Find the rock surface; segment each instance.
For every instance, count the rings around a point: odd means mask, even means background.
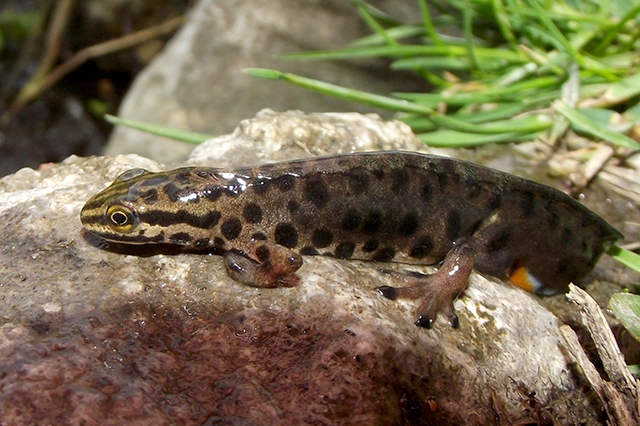
[[[557,319],[539,304],[537,298],[505,283],[473,273],[468,290],[455,304],[462,326],[452,330],[441,319],[431,331],[413,326],[414,304],[385,300],[373,288],[391,284],[374,263],[305,256],[299,275],[302,284],[295,288],[257,289],[241,285],[228,278],[220,256],[114,249],[82,232],[78,215],[84,202],[125,170],[136,166],[158,171],[163,166],[136,155],[115,157],[73,158],[38,171],[26,169],[0,180],[0,213],[4,225],[0,231],[0,415],[2,425],[45,424],[86,425],[169,425],[173,424],[248,425],[283,424],[343,425],[512,424],[522,419],[537,422],[551,417],[562,424],[597,424],[597,416],[563,355]],[[355,114],[264,113],[242,124],[233,134],[206,142],[186,163],[216,166],[281,158],[295,158],[336,148],[335,137],[345,138],[338,150],[419,149],[421,145],[403,124]],[[239,152],[252,144],[257,152],[241,158]],[[425,273],[431,268],[411,268]]]
[[[384,61],[333,62],[325,61],[287,61],[278,59],[277,55],[296,52],[339,48],[356,39],[372,33],[362,22],[352,4],[343,0],[200,0],[191,12],[188,21],[154,60],[136,79],[117,113],[124,118],[162,125],[177,129],[219,135],[229,133],[243,119],[251,117],[264,108],[279,110],[299,109],[310,112],[333,111],[351,111],[370,112],[371,108],[288,86],[283,82],[265,80],[247,75],[241,71],[249,67],[274,68],[341,85],[382,94],[424,86],[408,74],[402,80],[393,79]],[[137,153],[162,162],[184,159],[194,147],[118,126],[112,135],[106,150],[107,154]],[[412,21],[419,17],[415,0],[375,0],[369,2],[397,18]]]

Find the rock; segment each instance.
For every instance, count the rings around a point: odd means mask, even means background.
[[[84,202],[125,170],[136,167],[158,170],[165,167],[145,158],[129,155],[116,157],[72,158],[40,170],[24,169],[0,180],[0,214],[4,225],[0,230],[0,415],[3,425],[42,424],[94,425],[253,424],[409,425],[508,424],[554,420],[563,424],[597,424],[597,416],[564,357],[557,319],[540,305],[537,298],[506,283],[473,273],[467,293],[456,301],[461,327],[453,330],[441,319],[431,331],[413,326],[415,303],[384,300],[373,288],[393,284],[374,263],[305,256],[299,275],[301,284],[294,288],[256,289],[231,281],[219,256],[109,246],[82,231],[78,215]],[[303,156],[330,150],[415,149],[422,147],[404,124],[353,114],[264,113],[244,123],[231,135],[217,138],[198,148],[187,162],[214,166]],[[240,157],[253,143],[257,152]],[[427,274],[432,268],[410,267]]]
[[[264,108],[282,111],[296,109],[307,111],[348,111],[371,112],[372,108],[339,100],[291,86],[281,82],[261,79],[247,75],[241,70],[251,67],[274,68],[349,87],[383,94],[425,86],[410,74],[390,73],[384,61],[358,61],[353,63],[329,61],[287,61],[278,59],[277,55],[302,51],[335,49],[372,32],[363,24],[353,4],[340,0],[320,1],[312,0],[200,0],[191,12],[188,21],[153,61],[135,80],[119,110],[120,117],[191,131],[215,135],[227,134],[243,119],[251,117]],[[106,154],[138,153],[163,163],[185,158],[194,146],[118,126],[113,133],[106,149]],[[417,15],[417,3],[413,0],[378,1],[369,2],[411,23]]]

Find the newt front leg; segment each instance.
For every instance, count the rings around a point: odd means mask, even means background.
[[[251,253],[246,254],[235,251],[227,251],[224,255],[226,269],[231,277],[235,280],[251,286],[267,288],[282,287],[292,287],[297,285],[300,279],[293,273],[300,268],[303,262],[301,256],[295,252],[281,245],[260,241],[252,247]]]

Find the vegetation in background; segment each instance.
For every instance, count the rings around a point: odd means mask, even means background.
[[[344,99],[396,111],[398,118],[411,126],[420,139],[431,146],[473,146],[491,142],[506,142],[530,140],[542,136],[555,140],[571,126],[579,133],[632,149],[640,149],[640,144],[627,135],[640,120],[640,58],[637,53],[640,34],[640,5],[622,0],[598,1],[546,0],[452,0],[418,1],[422,15],[420,22],[405,24],[394,20],[361,0],[353,0],[358,12],[374,33],[339,50],[290,54],[283,58],[302,60],[354,60],[366,58],[385,58],[391,60],[391,70],[413,71],[434,89],[424,93],[393,93],[388,96],[375,95],[273,70],[247,69],[248,73],[259,77],[284,80],[305,88]]]

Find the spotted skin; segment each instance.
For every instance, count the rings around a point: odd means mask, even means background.
[[[620,238],[620,234],[596,214],[562,192],[528,180],[458,160],[407,152],[371,152],[294,161],[228,171],[205,168],[187,168],[157,173],[136,169],[125,172],[112,185],[89,200],[82,210],[81,219],[85,228],[109,241],[131,244],[167,243],[196,247],[215,247],[225,252],[225,263],[231,276],[240,282],[261,287],[291,286],[298,282],[294,272],[303,264],[300,255],[324,254],[338,258],[431,265],[444,262],[437,273],[426,276],[393,273],[404,285],[400,288],[384,287],[377,290],[388,298],[406,297],[420,300],[418,325],[430,327],[440,310],[453,324],[458,323],[451,303],[465,287],[472,269],[499,277],[510,277],[516,284],[543,295],[565,291],[569,282],[578,280],[591,270],[604,250]]]

